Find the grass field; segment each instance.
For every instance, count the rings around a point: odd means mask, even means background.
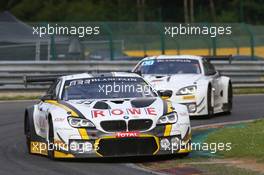
[[[206,138],[203,142],[208,144],[213,143],[225,143],[232,142],[232,149],[229,151],[220,151],[215,154],[210,156],[206,156],[202,154],[198,154],[191,153],[191,156],[183,159],[177,158],[169,160],[165,160],[156,162],[144,163],[140,164],[141,166],[157,171],[165,173],[170,172],[170,174],[177,174],[181,173],[185,175],[190,174],[196,174],[219,175],[225,174],[226,175],[263,175],[264,173],[264,119],[253,122],[235,125],[231,125],[226,127],[221,127],[210,131]],[[200,131],[196,131],[196,132],[204,133]],[[207,131],[206,129],[202,131]]]
[[[255,159],[260,162],[264,162],[264,120],[260,120],[252,123],[249,123],[242,127],[229,127],[221,129],[209,135],[206,141],[206,142],[210,143],[221,142],[225,143],[230,142],[232,143],[232,149],[229,151],[221,152],[222,155],[226,158],[244,158]],[[263,164],[263,168],[264,170],[264,166]]]

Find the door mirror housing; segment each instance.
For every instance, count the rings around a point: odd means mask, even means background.
[[[40,98],[42,100],[40,101],[50,100],[54,100],[53,95],[49,94],[47,94],[45,95]]]
[[[142,74],[142,72],[138,69],[139,70],[136,70],[133,72],[141,76]]]
[[[173,92],[171,91],[173,90],[160,90],[158,91],[157,91],[159,96],[164,99],[167,99],[171,97]]]

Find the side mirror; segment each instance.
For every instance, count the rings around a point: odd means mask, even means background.
[[[139,69],[133,72],[141,76],[142,74],[142,73]]]
[[[53,95],[49,94],[47,94],[43,96],[39,99],[42,101],[49,100],[54,100]]]
[[[221,72],[217,71],[216,70],[216,74],[219,76],[221,76]]]
[[[157,91],[159,96],[164,99],[167,99],[171,97],[173,92],[171,91],[173,90],[168,90],[162,91],[164,90],[161,90]]]

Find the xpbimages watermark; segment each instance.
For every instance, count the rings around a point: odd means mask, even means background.
[[[59,143],[55,143],[47,142],[49,143],[36,142],[32,142],[31,144],[31,148],[32,152],[37,153],[41,153],[47,151],[55,151],[53,150],[72,152],[80,154],[84,154],[98,151],[100,148],[98,144],[99,143],[83,142],[79,142],[73,141],[69,143],[71,144]],[[169,144],[169,142],[165,142],[161,141],[160,149],[164,151],[168,151],[172,154],[173,154],[177,153],[180,149],[184,150],[197,151],[208,152],[212,154],[216,154],[218,152],[230,151],[232,148],[232,143],[225,143],[221,142],[217,143],[207,143],[205,142],[201,143],[197,143],[193,142],[190,144],[184,144],[181,140],[181,142],[177,144],[173,143],[174,144]],[[117,137],[122,136],[120,137],[125,137],[121,135],[117,135]]]
[[[229,143],[218,142],[213,143],[201,142],[203,143],[197,142],[193,142],[189,144],[183,143],[183,141],[179,141],[178,143],[170,143],[168,140],[166,143],[166,139],[163,139],[163,142],[161,142],[161,149],[165,150],[166,151],[170,151],[172,154],[177,153],[180,149],[185,150],[197,151],[208,152],[212,154],[214,154],[218,152],[229,151],[232,149],[232,143],[228,142]]]
[[[86,153],[99,150],[98,142],[93,144],[90,142],[81,142],[71,141],[70,144],[60,143],[53,143],[48,141],[47,143],[39,142],[31,142],[31,148],[32,152],[37,153],[41,153],[47,151],[63,151],[79,153],[79,154]]]
[[[152,94],[151,87],[149,85],[133,84],[119,83],[118,83],[115,82],[107,84],[99,85],[99,91],[97,92],[104,93],[106,95],[108,95],[112,93],[141,93],[147,95],[148,95]]]
[[[32,28],[33,32],[33,35],[36,35],[40,37],[40,38],[45,36],[46,35],[73,35],[82,38],[88,35],[99,35],[100,33],[100,27],[98,26],[66,26],[55,24],[48,24],[45,26],[33,26]]]
[[[180,24],[176,26],[165,26],[164,29],[164,33],[166,36],[175,37],[182,35],[200,35],[209,36],[213,38],[218,36],[231,35],[232,33],[232,27],[230,26],[199,26],[188,24]]]

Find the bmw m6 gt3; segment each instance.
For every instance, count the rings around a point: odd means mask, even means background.
[[[42,97],[40,101],[25,109],[25,134],[29,153],[46,155],[50,158],[78,158],[101,157],[142,156],[172,154],[187,154],[190,152],[191,130],[189,116],[186,106],[162,99],[143,78],[136,74],[130,73],[114,73],[92,74],[84,73],[54,78],[53,82],[46,95]]]
[[[214,114],[223,112],[230,113],[232,109],[232,95],[233,97],[231,79],[225,76],[221,76],[219,72],[215,70],[213,65],[208,58],[198,56],[182,55],[169,55],[171,56],[162,55],[158,56],[148,57],[139,62],[133,70],[132,72],[135,72],[143,76],[148,82],[152,84],[155,89],[161,91],[166,90],[170,90],[169,99],[174,102],[186,105],[191,116],[205,116],[212,117]]]

